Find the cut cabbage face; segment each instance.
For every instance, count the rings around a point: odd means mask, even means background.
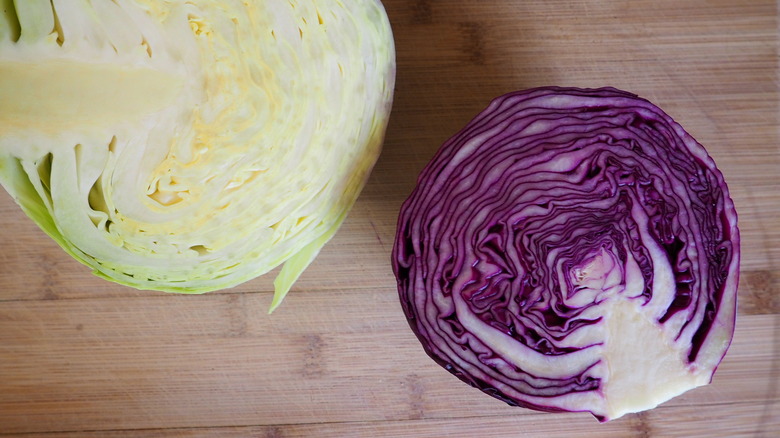
[[[734,331],[741,251],[737,214],[724,177],[704,147],[659,107],[635,94],[609,87],[590,89],[551,86],[511,92],[497,98],[454,136],[447,140],[420,174],[416,188],[401,207],[392,260],[402,308],[412,329],[431,358],[462,381],[506,403],[542,411],[590,412],[602,422],[654,407],[693,388],[708,384],[730,345]]]
[[[92,268],[101,277],[140,289],[195,293],[227,288],[257,277],[284,263],[275,283],[274,308],[340,225],[359,194],[379,154],[390,112],[395,72],[394,48],[390,26],[381,3],[374,0],[249,1],[109,0],[0,0],[0,181],[26,214],[76,259]]]

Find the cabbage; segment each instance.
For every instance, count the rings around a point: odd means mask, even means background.
[[[544,411],[588,411],[602,421],[649,409],[688,390],[709,383],[733,336],[739,257],[739,241],[735,209],[722,176],[704,148],[658,107],[632,94],[611,88],[591,90],[547,87],[512,93],[499,98],[444,144],[419,177],[417,186],[401,209],[392,259],[401,303],[409,323],[428,355],[458,378],[507,403]]]
[[[235,286],[284,264],[275,281],[274,308],[346,217],[379,154],[390,111],[395,65],[391,30],[382,4],[374,0],[327,1],[39,0],[0,0],[0,182],[24,211],[68,253],[106,279],[137,288],[175,292],[198,293]]]

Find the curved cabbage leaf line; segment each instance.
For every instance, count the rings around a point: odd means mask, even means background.
[[[721,174],[702,146],[660,109],[634,95],[614,89],[587,90],[550,87],[502,95],[443,146],[422,172],[416,188],[402,208],[392,259],[402,305],[411,326],[430,356],[464,381],[511,404],[546,410],[589,411],[604,420],[652,407],[691,388],[708,383],[728,347],[733,333],[740,243],[734,207]]]
[[[299,2],[183,1],[130,0],[99,2],[46,1],[6,2],[0,20],[0,82],[2,184],[29,215],[69,253],[107,279],[143,289],[196,293],[233,286],[261,275],[287,261],[276,282],[274,308],[324,244],[333,236],[358,196],[380,152],[391,106],[395,70],[392,32],[380,2],[372,0]]]

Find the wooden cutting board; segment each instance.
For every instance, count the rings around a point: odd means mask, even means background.
[[[395,32],[398,67],[395,106],[383,154],[361,198],[342,229],[296,285],[281,309],[269,316],[271,276],[229,290],[195,297],[136,291],[102,281],[67,256],[21,213],[6,194],[0,198],[0,436],[59,437],[199,436],[326,437],[412,436],[416,437],[723,436],[780,436],[780,151],[778,144],[778,7],[772,0],[542,1],[387,0],[385,4]],[[738,324],[733,346],[710,386],[696,389],[651,411],[602,425],[586,414],[547,414],[509,407],[460,383],[426,357],[400,311],[389,261],[398,208],[413,187],[417,174],[440,145],[498,94],[539,85],[613,86],[634,92],[660,105],[706,146],[726,176],[740,216],[743,255]]]

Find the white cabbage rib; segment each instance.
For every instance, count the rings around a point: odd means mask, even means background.
[[[394,51],[390,27],[381,4],[376,0],[317,1],[39,0],[0,0],[0,178],[6,189],[30,216],[73,257],[93,268],[98,276],[138,288],[180,292],[203,292],[235,286],[285,263],[277,278],[273,309],[339,226],[359,194],[380,151],[390,109],[394,80]]]

